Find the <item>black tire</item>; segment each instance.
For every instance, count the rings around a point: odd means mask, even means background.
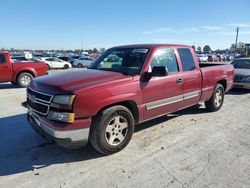
[[[224,100],[224,95],[225,93],[223,85],[219,84],[216,84],[213,94],[209,101],[205,101],[205,106],[208,111],[213,112],[217,111],[222,107]]]
[[[84,67],[83,66],[80,62],[77,66],[80,68]]]
[[[64,66],[64,69],[68,69],[69,67],[68,63],[67,65],[66,63]]]
[[[31,82],[33,78],[33,77],[30,73],[24,72],[20,74],[17,79],[17,83],[19,87],[28,87]]]
[[[120,106],[114,106],[100,112],[97,116],[93,118],[93,122],[91,127],[89,140],[94,149],[95,149],[99,152],[105,155],[107,155],[115,153],[125,148],[130,141],[132,137],[134,130],[134,118],[132,114],[128,108],[118,105]],[[119,119],[119,123],[121,119],[123,124],[127,125],[127,127],[121,130],[119,124],[116,125],[117,122],[115,121],[118,117]],[[114,127],[110,129],[111,132],[107,132],[108,126],[116,126],[116,128],[114,128]],[[120,141],[118,137],[119,137],[118,134],[122,135],[123,139],[123,140]],[[111,137],[117,137],[111,141]],[[109,143],[110,141],[114,144],[113,145]],[[108,138],[110,138],[110,139],[108,142]]]
[[[51,65],[46,64],[46,67],[47,71],[51,69],[50,66]]]

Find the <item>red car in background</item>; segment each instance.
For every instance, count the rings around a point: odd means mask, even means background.
[[[11,55],[7,52],[0,52],[0,83],[3,82],[10,82],[15,85],[17,85],[21,87],[27,87],[31,82],[34,77],[42,76],[47,74],[46,70],[46,66],[44,62],[36,61],[31,62],[33,61],[27,62],[29,61],[21,62],[13,61],[10,56]]]

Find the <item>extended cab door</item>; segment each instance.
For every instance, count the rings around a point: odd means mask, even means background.
[[[177,62],[176,56],[173,49],[169,48],[162,48],[155,51],[150,62],[148,73],[155,67],[160,66],[164,66],[168,72],[168,76],[153,76],[150,80],[146,82],[142,82],[142,90],[144,109],[144,120],[152,119],[152,118],[171,112],[175,111],[180,108],[183,100],[182,91],[182,86],[179,84],[177,82],[179,71],[178,63]]]
[[[11,65],[12,66],[10,62],[9,63],[5,55],[4,54],[0,54],[0,82],[4,82],[11,81],[12,79],[12,69]]]
[[[181,63],[181,71],[178,78],[179,83],[182,87],[183,95],[183,107],[186,107],[194,105],[198,103],[201,95],[202,76],[199,68],[197,60],[193,58],[196,58],[194,51],[189,48],[179,48],[177,49],[178,53],[177,54],[179,55],[178,59]]]

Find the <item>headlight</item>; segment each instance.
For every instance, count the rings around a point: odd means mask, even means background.
[[[74,117],[75,119],[74,113],[60,112],[50,111],[48,115],[48,119],[62,122],[73,123],[74,121]]]
[[[250,82],[250,76],[247,76],[245,80],[246,82]]]
[[[53,103],[65,105],[72,105],[73,101],[75,97],[75,95],[56,95],[53,100]]]

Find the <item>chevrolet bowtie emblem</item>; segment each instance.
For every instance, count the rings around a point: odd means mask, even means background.
[[[34,103],[36,102],[36,97],[33,95],[31,95],[30,98],[31,102]]]

